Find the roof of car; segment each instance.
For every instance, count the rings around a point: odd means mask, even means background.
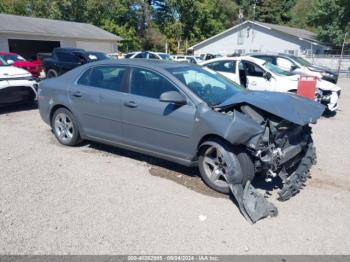
[[[106,60],[95,62],[93,63],[98,64],[114,64],[118,65],[119,64],[128,65],[143,66],[147,66],[153,68],[164,68],[162,69],[178,68],[187,67],[191,65],[187,63],[180,63],[167,60],[162,60],[142,59],[120,59],[118,60]]]
[[[210,63],[211,62],[227,60],[239,61],[243,59],[249,61],[253,62],[260,65],[264,64],[266,61],[261,59],[249,56],[239,56],[235,57],[220,57],[208,60],[204,61],[206,62],[199,63],[203,65]]]
[[[275,57],[279,56],[284,57],[292,57],[295,55],[292,55],[284,53],[277,53],[267,52],[265,53],[250,53],[246,55],[251,56],[271,56]]]
[[[58,47],[53,49],[56,51],[63,52],[75,52],[73,51],[78,52],[85,52],[85,50],[80,48],[66,48]]]

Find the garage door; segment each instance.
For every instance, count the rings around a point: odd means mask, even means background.
[[[77,41],[76,43],[76,47],[79,48],[81,48],[90,51],[97,51],[109,53],[113,53],[114,52],[113,48],[113,44],[109,42],[103,42],[85,41]]]
[[[9,51],[12,52],[19,54],[27,59],[31,59],[32,57],[38,53],[51,53],[54,47],[60,47],[60,42],[58,41],[50,41],[32,40],[10,39],[8,41],[9,47]]]

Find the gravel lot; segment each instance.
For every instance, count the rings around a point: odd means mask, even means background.
[[[279,209],[279,217],[262,220],[253,226],[246,222],[230,199],[207,188],[198,177],[198,170],[186,168],[163,161],[127,151],[92,143],[86,143],[79,147],[71,148],[59,145],[48,127],[41,120],[35,108],[13,108],[0,111],[0,219],[0,254],[205,254],[350,254],[350,100],[349,79],[341,79],[339,84],[343,89],[340,110],[335,117],[322,118],[314,128],[314,135],[318,156],[318,164],[312,168],[312,178],[302,192],[287,202],[273,201]]]

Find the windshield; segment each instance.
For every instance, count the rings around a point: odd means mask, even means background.
[[[267,62],[263,64],[265,68],[266,68],[272,72],[280,76],[289,76],[293,75],[292,73],[285,71],[279,67],[269,62]]]
[[[178,79],[190,89],[194,93],[204,101],[210,106],[218,105],[222,103],[239,92],[243,92],[244,90],[242,87],[219,74],[209,69],[205,68],[196,67],[188,66],[189,67],[173,68],[167,70]]]
[[[302,65],[308,67],[313,65],[308,61],[300,57],[292,56],[292,59],[296,61]]]
[[[0,56],[4,59],[3,60],[7,61],[7,64],[9,60],[16,61],[27,61],[24,58],[19,55],[15,54],[3,54]]]
[[[110,59],[110,57],[106,56],[108,55],[102,52],[89,52],[88,55],[89,59],[93,61],[96,60],[103,60]]]
[[[5,61],[5,60],[0,57],[0,66],[5,66],[9,64]]]
[[[157,54],[164,60],[172,60],[170,55],[168,54],[162,53]]]

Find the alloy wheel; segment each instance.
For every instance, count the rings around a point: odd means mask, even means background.
[[[67,114],[63,113],[58,113],[54,120],[54,130],[59,140],[64,143],[68,143],[72,140],[74,133],[74,127],[73,123],[71,119]]]
[[[223,186],[227,185],[227,183],[224,178],[224,175],[227,174],[228,168],[227,164],[227,160],[225,158],[223,153],[220,148],[213,146],[209,146],[204,153],[203,162],[203,168],[211,182],[217,185],[218,186]]]

